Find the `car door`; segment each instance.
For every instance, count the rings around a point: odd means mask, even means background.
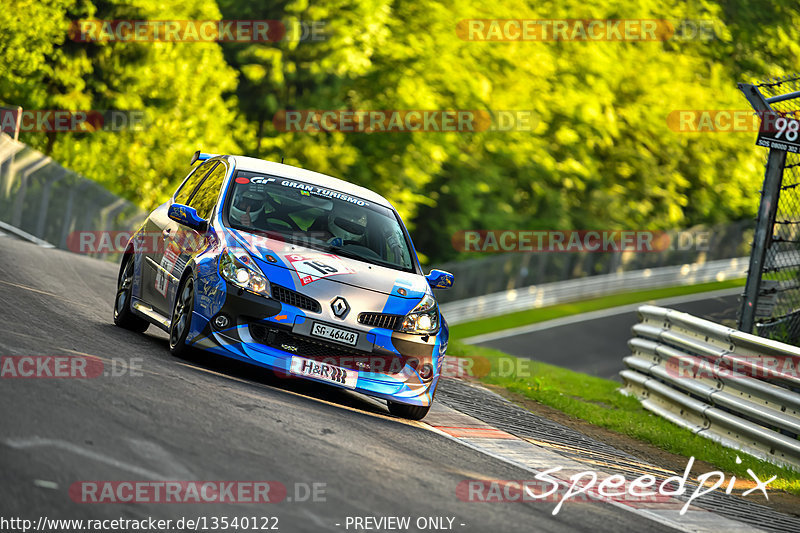
[[[161,285],[158,286],[157,305],[170,313],[180,278],[188,262],[196,252],[203,249],[207,236],[207,232],[199,232],[170,219],[165,231],[164,251],[160,264],[160,279]],[[185,205],[193,207],[201,218],[209,220],[218,198],[228,168],[226,162],[217,160],[218,164],[213,167],[195,189]]]
[[[168,218],[167,214],[169,207],[172,203],[188,203],[192,196],[209,172],[218,164],[218,160],[209,160],[198,166],[189,174],[170,201],[160,206],[149,216],[145,225],[146,245],[144,251],[144,267],[142,271],[142,296],[145,302],[164,316],[169,316],[169,308],[164,305],[166,298],[168,286],[167,282],[168,276],[167,272],[163,267],[166,245],[170,234],[178,224]]]

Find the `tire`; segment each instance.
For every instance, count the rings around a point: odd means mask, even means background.
[[[190,274],[180,285],[175,298],[170,326],[169,337],[169,347],[170,351],[174,356],[185,357],[191,355],[192,349],[185,342],[191,327],[191,323],[194,299],[193,280]]]
[[[397,417],[412,420],[420,420],[428,414],[431,406],[420,406],[398,403],[388,401],[388,409],[391,414]]]
[[[149,328],[149,322],[133,314],[130,308],[131,304],[131,300],[133,273],[133,258],[131,254],[127,254],[123,261],[125,262],[118,280],[117,291],[114,306],[114,323],[118,326],[135,332],[142,333]]]

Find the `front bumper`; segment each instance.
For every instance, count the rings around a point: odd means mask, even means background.
[[[192,330],[197,333],[189,338],[192,345],[204,350],[270,369],[281,375],[314,381],[405,404],[426,406],[432,403],[444,356],[440,351],[442,331],[438,335],[424,336],[400,333],[384,328],[361,327],[356,330],[359,335],[358,345],[354,347],[313,337],[309,334],[311,323],[317,321],[336,327],[342,326],[326,320],[319,314],[244,291],[228,285],[225,290],[225,299],[216,309],[196,310],[193,316]],[[357,376],[354,386],[302,375],[292,371],[292,357],[333,365]],[[423,365],[431,365],[433,371],[426,380],[419,376]],[[224,315],[225,321],[214,320]],[[220,328],[220,322],[228,322]]]

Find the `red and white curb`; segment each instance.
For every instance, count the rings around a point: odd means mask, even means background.
[[[556,472],[548,473],[546,477],[555,479],[566,488],[572,484],[570,476],[590,470],[597,474],[597,484],[614,474],[602,470],[602,462],[593,458],[589,464],[573,460],[548,449],[494,427],[482,421],[436,402],[422,424],[422,426],[481,453],[515,466],[536,475],[541,475],[557,466],[562,468]],[[686,502],[668,496],[661,496],[657,502],[639,501],[625,501],[605,499],[597,503],[611,505],[653,521],[681,531],[702,533],[724,531],[728,533],[763,531],[751,525],[727,518],[716,513],[691,505],[683,515],[679,514]],[[568,500],[563,506],[570,505]],[[679,476],[683,473],[671,473]]]

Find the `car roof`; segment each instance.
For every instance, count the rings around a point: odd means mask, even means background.
[[[368,189],[334,177],[293,166],[244,156],[231,156],[238,170],[257,172],[302,181],[314,185],[331,189],[367,200],[375,204],[394,209],[390,202],[380,195]]]

